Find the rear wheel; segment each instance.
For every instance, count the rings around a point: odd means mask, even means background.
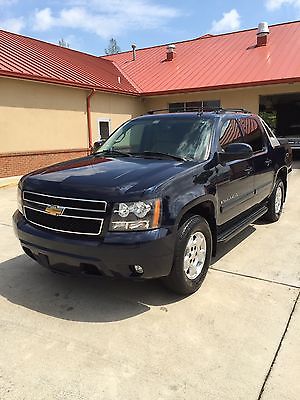
[[[278,179],[275,185],[272,193],[268,202],[268,210],[264,217],[265,220],[270,222],[274,222],[278,221],[282,212],[284,200],[285,193],[285,189],[283,181],[280,179]]]
[[[209,225],[205,219],[199,216],[192,216],[181,226],[178,232],[173,265],[170,275],[162,280],[166,286],[176,293],[185,295],[193,293],[199,289],[207,273],[211,261],[212,243],[211,231]]]

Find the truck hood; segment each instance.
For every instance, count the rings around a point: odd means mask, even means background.
[[[31,173],[25,176],[21,182],[22,188],[25,190],[60,196],[99,199],[99,197],[113,200],[123,195],[125,197],[133,197],[146,191],[151,193],[158,186],[162,183],[187,169],[190,163],[170,160],[150,159],[131,157],[121,157],[115,158],[109,157],[90,156],[57,164]]]

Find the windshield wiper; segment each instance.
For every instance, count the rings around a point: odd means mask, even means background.
[[[103,150],[95,153],[94,156],[107,155],[116,155],[128,157],[131,157],[131,154],[124,152],[111,148],[112,149]]]
[[[143,156],[159,158],[170,158],[179,161],[186,161],[188,160],[182,157],[166,153],[161,152],[147,151],[142,151],[144,152],[135,153],[131,153],[132,155],[137,156]]]

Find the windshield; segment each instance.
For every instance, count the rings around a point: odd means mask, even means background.
[[[206,118],[201,116],[197,118],[175,117],[163,118],[157,117],[157,118],[133,120],[126,123],[119,128],[114,133],[101,147],[97,152],[118,152],[130,155],[149,157],[158,157],[161,155],[178,157],[178,159],[202,161],[208,158],[209,154],[214,122],[211,118]]]

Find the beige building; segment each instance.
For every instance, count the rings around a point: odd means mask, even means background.
[[[20,175],[43,166],[88,154],[89,150],[89,136],[87,110],[87,98],[90,94],[91,90],[9,78],[0,77],[0,141],[1,145],[0,154],[0,177]],[[90,110],[92,143],[100,137],[100,129],[107,126],[110,132],[127,120],[144,112],[141,98],[133,96],[96,91],[90,100]]]
[[[0,30],[0,177],[21,175],[39,167],[88,154],[93,142],[107,136],[124,121],[154,109],[166,109],[172,111],[186,111],[207,107],[244,108],[255,113],[264,112],[278,120],[284,127],[300,124],[300,114],[297,108],[300,103],[300,22],[271,26],[269,37],[265,31],[266,44],[256,41],[256,29],[217,36],[208,35],[194,40],[178,43],[173,46],[161,46],[105,57],[96,57]],[[294,111],[287,121],[282,110],[287,106]],[[293,61],[282,62],[282,55]],[[279,40],[284,32],[285,41]]]

